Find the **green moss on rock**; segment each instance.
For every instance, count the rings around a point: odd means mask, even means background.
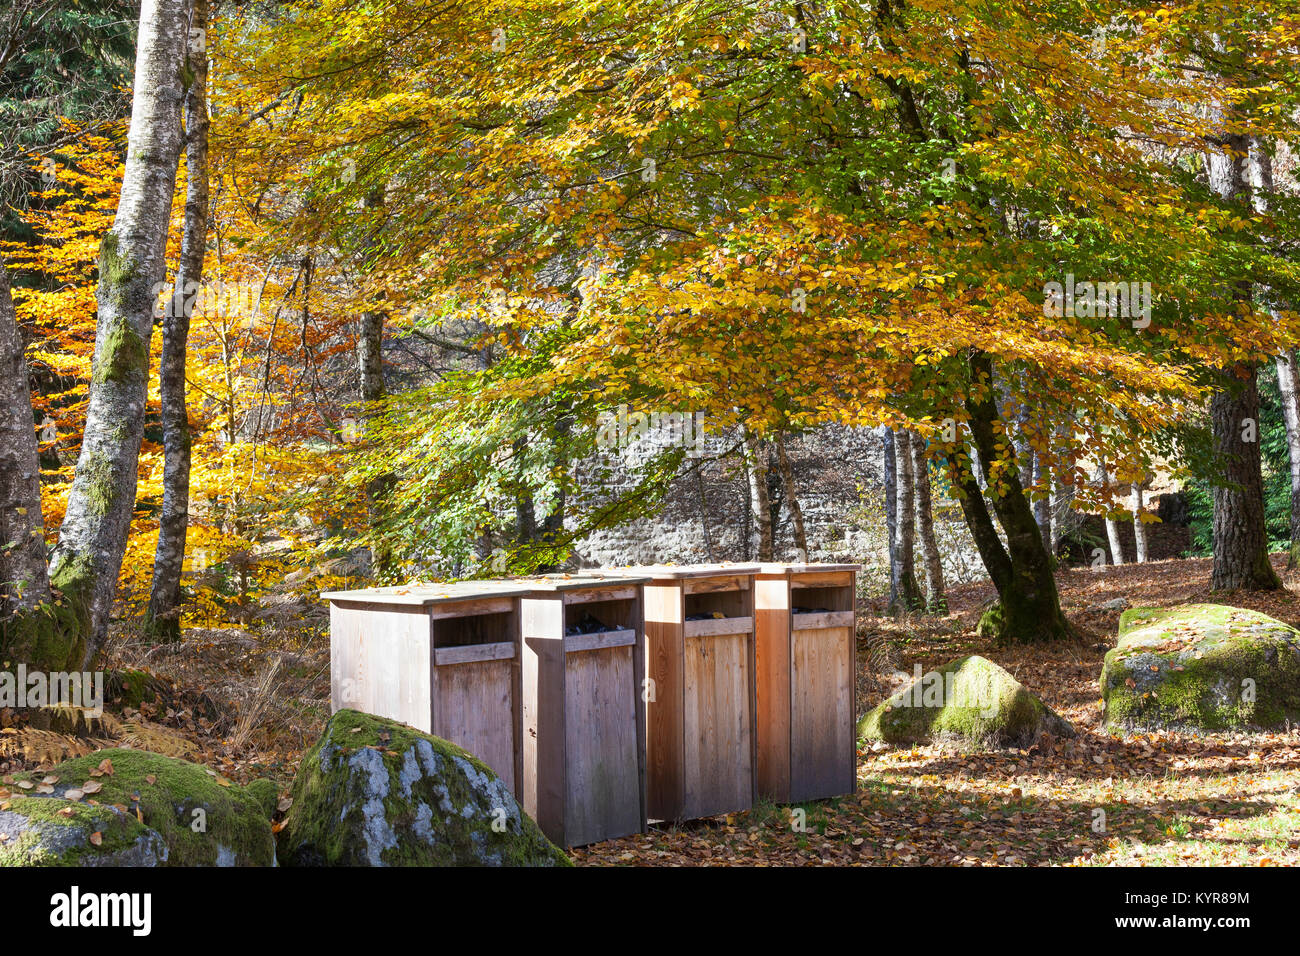
[[[31,813],[34,804],[45,803],[56,808],[86,806],[62,798],[67,791],[94,779],[103,789],[85,797],[104,805],[121,807],[134,820],[137,809],[142,826],[157,834],[167,849],[166,866],[275,865],[275,844],[270,821],[275,799],[268,804],[264,784],[248,789],[229,783],[206,768],[190,762],[138,750],[108,749],[64,762],[48,772],[59,779],[52,795],[20,797],[13,802]],[[90,774],[106,759],[111,761],[113,773],[95,777]],[[15,780],[38,779],[46,774],[15,774]]]
[[[856,732],[860,741],[898,744],[924,742],[953,743],[968,746],[1030,746],[1044,732],[1066,737],[1074,736],[1073,728],[997,664],[976,655],[950,662],[924,676],[859,719]]]
[[[165,865],[169,851],[161,836],[140,822],[128,811],[104,804],[94,805],[40,797],[14,797],[5,801],[7,809],[0,810],[0,829],[8,838],[0,844],[0,866],[146,866]],[[97,833],[98,845],[90,838]]]
[[[1261,612],[1215,604],[1197,604],[1171,608],[1133,608],[1121,615],[1118,645],[1106,654],[1100,682],[1107,726],[1124,730],[1161,729],[1219,730],[1256,728],[1273,729],[1300,721],[1300,631]]]
[[[405,725],[350,710],[341,710],[331,718],[321,739],[305,757],[292,788],[293,803],[279,836],[280,860],[286,865],[423,866],[567,866],[568,858],[543,835],[533,820],[524,813],[506,786],[486,765],[459,747]]]

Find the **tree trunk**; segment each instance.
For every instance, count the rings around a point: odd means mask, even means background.
[[[775,441],[779,470],[786,503],[790,511],[793,527],[797,561],[804,563],[808,562],[808,546],[803,513],[796,492],[793,470],[786,451],[783,436],[778,435]]]
[[[31,609],[50,599],[41,497],[38,451],[23,339],[17,324],[8,276],[4,263],[0,260],[0,624],[15,611]],[[0,639],[0,663],[5,659],[5,645]]]
[[[1004,550],[972,474],[958,474],[963,496],[962,506],[984,562],[999,593],[999,600],[982,615],[977,632],[1000,643],[1027,643],[1072,637],[1074,632],[1062,613],[1050,559],[1020,482],[1019,470],[1006,438],[1006,424],[999,419],[993,386],[992,362],[987,354],[975,351],[970,360],[973,385],[985,389],[980,397],[970,396],[965,401],[972,438],[986,469],[991,502],[1008,540]]]
[[[187,188],[181,254],[172,299],[163,321],[163,341],[159,375],[164,447],[164,493],[146,625],[160,640],[173,641],[180,639],[181,583],[188,525],[191,464],[191,439],[186,398],[186,362],[193,295],[202,283],[206,241],[209,194],[208,168],[207,59],[205,38],[202,50],[190,49],[187,62],[191,79],[185,99]],[[207,38],[207,0],[194,0],[189,30]]]
[[[1148,548],[1147,527],[1145,523],[1141,521],[1141,516],[1145,511],[1143,487],[1142,482],[1133,482],[1133,507],[1135,542],[1135,563],[1146,563],[1148,559]]]
[[[1107,534],[1112,564],[1117,566],[1125,564],[1123,553],[1118,521],[1108,514],[1103,518]],[[1109,474],[1104,460],[1099,467],[1099,480],[1103,489],[1109,488]]]
[[[897,464],[895,456],[895,436],[892,429],[885,427],[882,431],[883,478],[885,497],[885,511],[888,555],[890,570],[890,586],[888,607],[892,610],[898,606],[900,594],[900,557],[898,545],[897,518]]]
[[[911,444],[917,523],[917,535],[924,569],[927,597],[927,611],[934,613],[946,613],[947,609],[941,558],[934,531],[928,460],[925,454],[925,448],[919,436],[913,435]]]
[[[774,534],[768,483],[766,452],[761,446],[761,442],[748,427],[744,427],[744,443],[752,509],[758,533],[758,548],[757,559],[761,562],[774,562]]]
[[[1278,382],[1284,418],[1290,470],[1290,530],[1287,569],[1293,570],[1300,565],[1300,371],[1297,367],[1296,349],[1286,349],[1275,358]],[[1257,172],[1259,189],[1254,192],[1254,205],[1257,211],[1266,212],[1275,193],[1275,188],[1271,155],[1257,137],[1251,143],[1251,160]],[[1273,302],[1269,301],[1267,305],[1275,320],[1281,326],[1282,320]]]
[[[1259,441],[1259,412],[1257,368],[1243,364],[1218,370],[1219,389],[1211,399],[1211,420],[1215,452],[1225,465],[1224,484],[1213,490],[1214,557],[1211,586],[1215,590],[1274,590],[1283,587],[1269,562],[1265,525]],[[1233,132],[1222,137],[1221,148],[1211,153],[1208,167],[1209,187],[1229,204],[1240,206],[1244,217],[1255,211],[1246,175],[1250,152],[1250,136]],[[1230,289],[1234,304],[1245,309],[1253,308],[1253,293],[1249,280],[1242,280]]]
[[[1213,522],[1214,556],[1211,586],[1213,590],[1274,590],[1282,586],[1269,561],[1265,528],[1260,453],[1258,439],[1259,406],[1256,368],[1243,365],[1238,367],[1238,374],[1220,373],[1220,387],[1211,400],[1211,415],[1216,457],[1224,462],[1224,484],[1213,489]],[[1243,440],[1253,432],[1255,441]]]
[[[84,659],[76,664],[89,664],[102,642],[110,616],[134,506],[150,358],[149,348],[155,302],[165,275],[165,250],[181,140],[182,71],[185,41],[185,3],[181,0],[143,0],[139,26],[132,112],[124,173],[116,218],[100,247],[96,338],[86,426],[66,513],[51,563],[50,580],[72,603],[83,606],[87,618]]]
[[[1052,520],[1052,488],[1051,477],[1043,466],[1042,455],[1034,450],[1031,476],[1034,487],[1043,495],[1033,502],[1034,516],[1045,548],[1050,555],[1054,555],[1054,542]]]
[[[909,611],[920,610],[924,605],[915,574],[915,489],[912,450],[912,433],[905,429],[896,433],[895,447],[897,484],[896,499],[899,583],[898,592],[898,609]]]
[[[1275,359],[1284,415],[1290,467],[1290,544],[1287,568],[1293,569],[1300,565],[1300,392],[1296,350],[1289,349]]]

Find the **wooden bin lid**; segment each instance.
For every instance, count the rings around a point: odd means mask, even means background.
[[[495,598],[519,597],[534,592],[536,588],[517,581],[495,579],[429,584],[415,584],[344,591],[322,592],[320,597],[331,602],[350,602],[425,607],[448,603]]]
[[[762,574],[795,574],[850,571],[857,572],[861,570],[861,564],[843,563],[765,563],[760,566]]]
[[[649,582],[651,577],[643,575],[606,575],[602,569],[588,573],[571,575],[561,574],[550,574],[527,578],[511,579],[510,583],[528,587],[530,593],[544,592],[549,593],[584,589],[603,588],[620,585],[632,585]]]
[[[658,565],[602,568],[599,573],[606,576],[633,577],[645,580],[670,580],[716,576],[721,577],[743,575],[751,575],[759,572],[760,568],[759,564],[735,564],[724,562],[718,563],[683,565],[662,564]]]

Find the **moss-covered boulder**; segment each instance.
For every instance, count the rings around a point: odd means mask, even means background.
[[[1135,730],[1172,729],[1207,730],[1275,728],[1300,721],[1300,631],[1260,612],[1214,604],[1197,604],[1165,609],[1142,607],[1130,609],[1121,616],[1117,646],[1106,654],[1101,677],[1101,691],[1107,725],[1114,729]]]
[[[399,723],[343,709],[329,720],[322,738],[305,757],[292,788],[292,804],[279,835],[280,860],[284,865],[405,866],[569,866],[568,858],[545,838],[533,820],[525,815],[506,786],[487,766],[459,747]]]
[[[925,675],[860,718],[856,729],[860,743],[882,742],[891,744],[930,743],[949,743],[965,746],[1028,747],[1045,732],[1060,737],[1074,737],[1073,728],[997,664],[978,656],[969,656],[949,663]]]
[[[254,866],[275,864],[275,842],[270,823],[278,794],[272,781],[257,781],[243,788],[199,765],[143,751],[112,748],[63,762],[47,773],[16,773],[0,784],[0,831],[9,837],[0,843],[0,865],[80,865]]]

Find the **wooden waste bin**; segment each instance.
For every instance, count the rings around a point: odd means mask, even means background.
[[[331,604],[331,709],[351,708],[399,721],[452,742],[478,757],[498,775],[514,793],[521,774],[519,684],[519,599],[531,589],[513,582],[489,581],[367,589],[322,594]]]
[[[755,684],[753,578],[758,565],[664,565],[601,571],[605,575],[628,574],[651,578],[643,587],[647,657],[647,813],[651,820],[692,819],[750,808],[754,799],[754,726]]]
[[[519,582],[536,588],[521,600],[523,761],[520,801],[551,841],[561,846],[577,846],[645,831],[645,712],[640,698],[644,675],[644,639],[640,586],[646,579],[554,575]]]
[[[757,793],[778,802],[796,802],[852,793],[856,782],[856,749],[854,716],[856,576],[860,566],[851,564],[764,564],[755,578]]]

